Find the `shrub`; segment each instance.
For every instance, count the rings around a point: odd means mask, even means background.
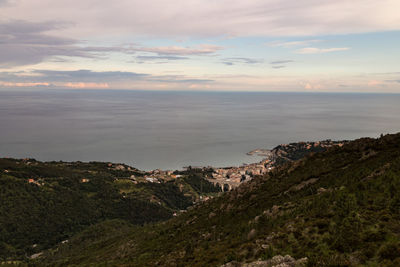
[[[400,242],[393,242],[385,244],[379,249],[378,254],[381,259],[386,259],[393,260],[399,257],[400,257]]]

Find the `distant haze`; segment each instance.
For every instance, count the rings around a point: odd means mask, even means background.
[[[245,153],[256,148],[271,148],[282,143],[328,139],[341,140],[368,136],[376,137],[383,133],[392,133],[400,131],[400,95],[366,94],[271,93],[226,93],[116,91],[112,90],[94,91],[58,91],[41,90],[33,92],[0,91],[0,157],[33,157],[39,160],[96,161],[107,161],[127,163],[141,169],[178,169],[188,165],[230,166],[259,160],[259,158],[247,156]]]

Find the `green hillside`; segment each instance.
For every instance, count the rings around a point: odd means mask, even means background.
[[[232,266],[241,266],[231,262],[246,262],[269,259],[276,255],[284,255],[288,254],[297,259],[307,257],[308,266],[400,266],[400,134],[385,136],[379,139],[360,139],[340,147],[329,148],[326,152],[313,154],[302,160],[282,167],[263,177],[242,185],[232,191],[199,205],[180,215],[165,222],[148,224],[142,227],[134,226],[122,221],[108,221],[91,227],[70,239],[68,243],[60,245],[46,252],[36,263],[42,264],[71,265],[99,264],[130,266],[218,266],[230,262]]]
[[[121,219],[131,224],[138,225],[172,218],[173,214],[190,206],[201,195],[214,195],[220,190],[202,178],[201,174],[195,172],[183,174],[181,178],[171,181],[163,181],[156,183],[146,182],[143,176],[143,172],[125,165],[94,162],[87,163],[77,162],[40,162],[33,159],[26,159],[22,160],[3,158],[0,162],[0,261],[17,260],[25,260],[32,255],[66,240],[75,234],[94,224],[113,219]],[[204,184],[204,189],[200,193],[196,183]]]

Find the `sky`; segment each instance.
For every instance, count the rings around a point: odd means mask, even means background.
[[[0,90],[21,89],[123,89],[148,90],[240,91],[359,92],[400,93],[400,0],[246,0],[145,0],[56,0],[0,0]]]

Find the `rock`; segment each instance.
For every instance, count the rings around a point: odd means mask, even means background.
[[[221,266],[222,267],[241,267],[242,265],[241,263],[234,261],[227,263]]]
[[[30,256],[30,259],[35,259],[40,257],[41,255],[42,257],[43,252],[39,252],[41,253],[37,253]]]
[[[328,190],[322,187],[318,189],[317,192],[319,194],[321,194],[327,191]]]
[[[222,267],[297,267],[306,266],[308,259],[306,258],[302,258],[298,260],[295,259],[289,255],[284,256],[278,255],[276,256],[275,256],[271,259],[264,261],[259,260],[249,263],[240,263],[235,261],[227,263],[221,266]]]
[[[273,206],[271,209],[272,214],[274,215],[278,213],[280,209],[280,206],[274,205]]]
[[[207,240],[211,239],[211,235],[212,237],[211,233],[207,232],[208,233],[205,233],[202,235],[205,240]]]
[[[269,261],[270,264],[273,265],[277,265],[285,262],[285,258],[283,256],[279,255],[278,255],[276,256],[275,256],[270,260]]]
[[[250,231],[247,236],[247,239],[250,240],[254,238],[255,238],[255,237],[257,233],[255,229],[254,229],[250,230]]]
[[[289,255],[281,256],[282,255],[278,255],[271,258],[273,259],[267,260],[267,264],[269,264],[265,266],[284,267],[291,267],[304,266],[307,262],[307,258],[303,258],[299,260],[294,259],[294,258]]]

